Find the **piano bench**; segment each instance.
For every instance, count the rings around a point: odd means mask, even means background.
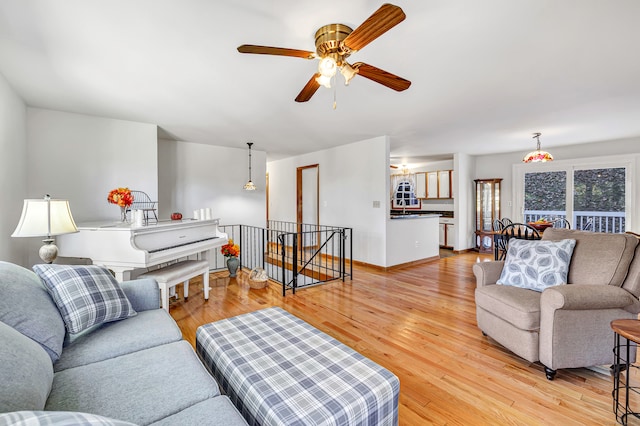
[[[202,274],[204,290],[204,297],[207,301],[209,297],[209,262],[206,260],[186,260],[142,274],[138,278],[151,278],[156,280],[161,292],[161,298],[162,308],[169,312],[169,290],[178,284],[184,283],[184,287],[183,291],[185,299],[188,297],[188,291],[189,279],[190,279]]]

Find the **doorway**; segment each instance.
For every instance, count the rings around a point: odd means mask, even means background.
[[[301,247],[311,247],[317,245],[317,237],[313,231],[317,230],[319,223],[319,164],[297,167],[297,181],[296,186],[297,190],[297,213],[296,220],[298,224],[298,232],[301,233],[302,241]]]

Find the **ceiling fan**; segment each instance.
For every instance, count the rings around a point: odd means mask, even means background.
[[[323,26],[316,31],[315,38],[316,52],[286,48],[252,45],[242,45],[237,48],[240,53],[262,54],[297,57],[305,59],[319,59],[318,72],[313,75],[295,99],[296,102],[306,102],[312,97],[321,85],[330,88],[332,79],[338,70],[344,76],[346,86],[353,77],[357,74],[397,91],[404,91],[411,85],[410,81],[368,64],[360,62],[349,64],[346,60],[350,55],[360,50],[368,44],[404,20],[406,16],[400,7],[390,4],[384,4],[358,27],[354,30],[343,24],[330,24]]]

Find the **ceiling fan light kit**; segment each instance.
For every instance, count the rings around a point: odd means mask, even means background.
[[[400,7],[390,4],[383,4],[378,10],[354,30],[343,24],[336,23],[322,26],[315,32],[315,40],[316,52],[294,49],[253,45],[242,45],[237,48],[240,53],[263,54],[296,57],[307,59],[319,59],[318,72],[313,75],[296,98],[296,102],[306,102],[313,96],[320,86],[331,88],[331,81],[339,70],[347,85],[357,74],[397,91],[404,91],[411,85],[410,81],[370,65],[360,62],[349,64],[346,60],[350,55],[360,50],[368,44],[404,20],[406,16]]]

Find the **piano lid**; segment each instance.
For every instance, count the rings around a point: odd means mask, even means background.
[[[79,232],[74,234],[65,234],[57,237],[57,244],[59,248],[59,256],[92,259],[95,264],[103,265],[112,270],[123,280],[123,272],[139,268],[146,268],[195,254],[204,253],[227,242],[227,235],[218,230],[219,219],[207,220],[196,220],[189,219],[180,221],[164,221],[154,224],[138,227],[125,223],[83,223],[78,226]]]

